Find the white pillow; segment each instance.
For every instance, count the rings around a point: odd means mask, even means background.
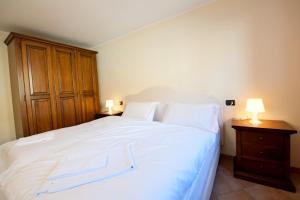
[[[214,132],[218,132],[219,128],[218,121],[219,106],[215,104],[186,104],[174,103],[172,104],[168,104],[164,115],[161,122],[170,124],[174,124],[186,126],[194,127]]]
[[[140,120],[149,121],[153,121],[153,119],[156,109],[158,102],[129,102],[126,106],[126,107],[122,115],[122,117],[126,117]]]

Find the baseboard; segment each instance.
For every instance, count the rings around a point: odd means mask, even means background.
[[[231,158],[235,157],[234,156],[221,153],[220,155],[223,157]]]

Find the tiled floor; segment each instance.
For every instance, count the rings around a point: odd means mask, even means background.
[[[293,193],[285,191],[246,181],[239,179],[233,177],[233,162],[231,157],[221,156],[215,181],[213,191],[211,196],[211,200],[300,200],[300,174],[292,174],[291,176],[294,183],[297,189],[297,193]]]

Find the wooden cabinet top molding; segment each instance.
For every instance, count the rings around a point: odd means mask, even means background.
[[[63,47],[72,48],[82,51],[88,51],[86,52],[97,54],[97,51],[90,50],[66,44],[58,43],[60,42],[50,41],[46,39],[43,39],[33,36],[24,35],[19,33],[11,32],[7,37],[4,42],[7,46],[14,38],[27,39],[33,41],[41,42],[54,45]]]

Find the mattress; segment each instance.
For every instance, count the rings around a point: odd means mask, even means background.
[[[193,183],[189,189],[186,193],[184,200],[209,200],[212,191],[216,173],[218,165],[220,153],[220,139],[219,137],[209,150],[205,159],[193,182]]]
[[[39,199],[43,200],[84,199],[97,199],[100,195],[102,199],[111,200],[116,199],[133,200],[137,199],[150,200],[173,200],[192,199],[200,194],[194,194],[195,189],[201,187],[201,194],[205,194],[209,189],[207,181],[215,178],[204,177],[199,174],[209,174],[215,166],[212,161],[218,157],[219,134],[205,131],[195,128],[162,124],[163,123],[137,121],[120,117],[107,117],[95,121],[72,127],[57,130],[45,133],[38,137],[47,137],[52,134],[54,138],[37,143],[30,143],[31,138],[27,139],[30,144],[20,145],[15,141],[0,147],[1,162],[5,163],[0,176],[0,199],[15,200]],[[124,174],[107,179],[58,192],[37,196],[37,193],[60,157],[102,150],[130,143],[133,147],[132,150],[137,168]],[[33,136],[31,140],[37,140]]]

